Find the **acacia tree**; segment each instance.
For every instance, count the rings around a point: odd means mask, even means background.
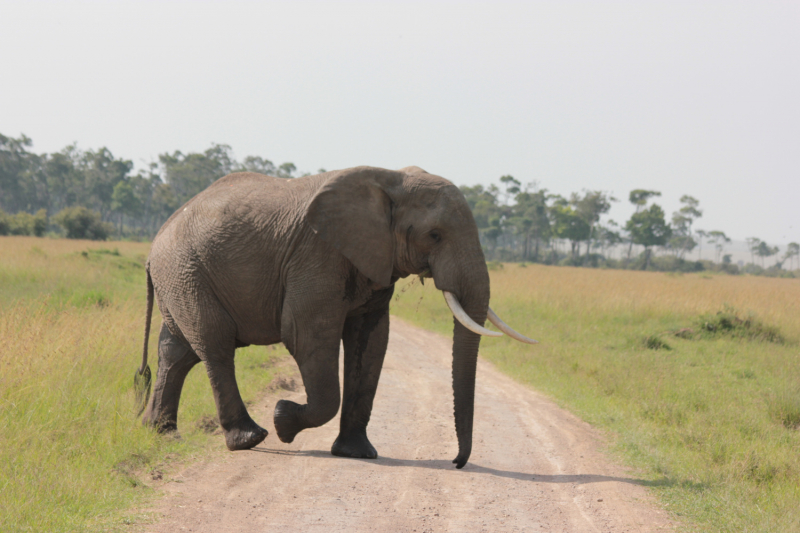
[[[698,252],[698,260],[702,261],[702,246],[703,240],[708,237],[708,233],[701,229],[695,230],[695,235],[697,236]]]
[[[523,237],[523,247],[522,260],[526,262],[529,258],[531,239],[536,243],[533,255],[534,260],[538,260],[539,254],[540,241],[549,237],[550,229],[550,222],[548,218],[546,201],[547,197],[547,190],[539,190],[535,192],[519,192],[516,197],[516,204],[512,208],[512,217],[509,221]]]
[[[657,191],[640,189],[630,191],[629,196],[629,202],[636,206],[635,214],[639,214],[640,210],[645,206],[650,198],[661,196],[661,192]],[[633,243],[635,242],[631,236],[627,256],[627,261],[630,261]]]
[[[626,229],[629,233],[631,237],[631,242],[645,246],[645,259],[644,270],[649,268],[652,246],[664,246],[668,241],[672,233],[670,226],[666,223],[663,209],[658,204],[652,204],[649,209],[644,210],[634,214],[626,224]]]
[[[755,261],[754,257],[757,253],[761,240],[755,237],[747,237],[746,241],[748,248],[751,254],[751,263],[755,265]]]
[[[503,204],[508,205],[510,199],[520,192],[521,182],[516,179],[510,175],[504,175],[499,178],[500,182],[505,186],[505,190],[503,196]]]
[[[571,195],[570,203],[574,208],[577,215],[585,222],[588,227],[586,253],[587,257],[590,251],[591,241],[594,236],[594,230],[596,225],[599,221],[601,216],[609,211],[612,202],[617,199],[601,191],[585,191],[582,197],[575,193]]]
[[[237,170],[244,171],[253,172],[271,176],[276,174],[278,171],[277,167],[270,160],[257,156],[247,156],[242,162]],[[282,168],[286,165],[285,163]]]
[[[113,189],[111,205],[111,210],[119,214],[119,236],[122,237],[124,217],[126,214],[131,218],[140,214],[142,207],[142,201],[135,193],[133,185],[128,181],[120,181]]]
[[[792,269],[794,262],[794,258],[800,256],[800,244],[796,243],[797,242],[792,242],[787,245],[787,249],[784,256],[784,261],[788,260],[790,261],[789,268]]]
[[[614,220],[609,220],[607,225],[597,225],[597,242],[601,250],[601,254],[605,255],[607,250],[623,242],[622,236],[620,235],[619,226]]]
[[[677,257],[683,259],[686,253],[691,251],[698,243],[693,239],[692,225],[694,221],[702,216],[702,211],[698,209],[699,201],[693,197],[684,194],[680,199],[682,206],[678,211],[673,213],[672,221],[673,227],[673,236],[668,243]]]
[[[589,226],[583,218],[579,216],[568,200],[558,195],[549,197],[554,200],[548,211],[552,221],[553,235],[559,238],[569,240],[571,247],[571,255],[574,261],[579,253],[579,247],[581,242],[588,239],[590,229]]]
[[[770,246],[764,241],[760,241],[758,245],[756,250],[756,254],[761,257],[762,267],[764,267],[764,262],[765,258],[775,255],[779,252],[779,246]]]
[[[731,239],[727,237],[725,233],[721,231],[716,230],[708,233],[709,242],[714,245],[716,252],[716,262],[719,263],[725,246],[731,242]]]

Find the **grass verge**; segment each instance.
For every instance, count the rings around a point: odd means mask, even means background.
[[[52,240],[29,237],[0,237],[0,531],[110,531],[143,519],[131,515],[129,510],[155,495],[148,485],[168,470],[170,463],[204,454],[208,449],[224,446],[220,435],[213,435],[215,409],[208,381],[201,364],[189,374],[182,397],[179,423],[183,440],[160,436],[142,426],[135,414],[132,384],[134,372],[140,360],[145,304],[144,261],[149,244]],[[237,377],[243,398],[253,400],[273,378],[272,363],[286,352],[259,346],[237,350]],[[150,354],[156,354],[157,334],[151,336]],[[153,330],[157,333],[160,317],[155,316]]]
[[[718,275],[669,275],[654,273],[508,264],[490,269],[493,309],[517,330],[542,342],[532,347],[506,338],[482,340],[480,355],[516,379],[545,392],[590,423],[608,431],[614,451],[648,481],[657,481],[655,490],[665,506],[692,528],[704,531],[800,531],[800,351],[800,280]],[[424,327],[451,336],[453,321],[440,293],[429,283],[424,286],[410,279],[399,285],[391,313]]]

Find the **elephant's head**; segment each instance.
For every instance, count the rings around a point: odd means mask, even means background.
[[[481,335],[498,336],[503,335],[482,327],[487,317],[500,329],[518,340],[535,343],[506,326],[489,308],[490,282],[476,224],[463,194],[450,182],[414,166],[395,171],[366,167],[359,167],[332,173],[308,206],[308,222],[320,237],[336,248],[377,286],[388,286],[399,278],[414,274],[428,275],[433,278],[436,287],[444,292],[447,303],[454,315],[453,380],[456,429],[460,451],[454,462],[459,469],[465,465],[471,453],[476,365]]]

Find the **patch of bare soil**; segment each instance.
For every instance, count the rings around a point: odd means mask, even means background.
[[[220,452],[207,462],[194,465],[156,486],[167,495],[153,508],[160,521],[145,528],[151,532],[376,531],[409,532],[467,531],[472,532],[636,532],[671,531],[675,524],[655,504],[644,485],[601,453],[602,441],[595,430],[538,393],[512,381],[483,361],[478,366],[473,453],[465,469],[457,471],[451,461],[457,453],[452,404],[450,339],[419,329],[393,316],[389,347],[368,433],[380,456],[377,460],[344,459],[330,455],[330,448],[338,432],[338,417],[323,427],[300,433],[291,445],[278,441],[271,423],[274,404],[280,398],[305,401],[298,375],[273,382],[270,393],[252,409],[254,418],[271,431],[266,441],[251,451]]]

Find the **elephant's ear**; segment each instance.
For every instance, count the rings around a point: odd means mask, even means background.
[[[399,187],[402,181],[402,174],[387,170],[368,167],[357,167],[334,174],[319,190],[310,203],[307,212],[307,219],[310,225],[319,236],[338,250],[361,272],[371,280],[383,286],[390,286],[393,268],[394,240],[392,229],[392,208],[391,191]]]

